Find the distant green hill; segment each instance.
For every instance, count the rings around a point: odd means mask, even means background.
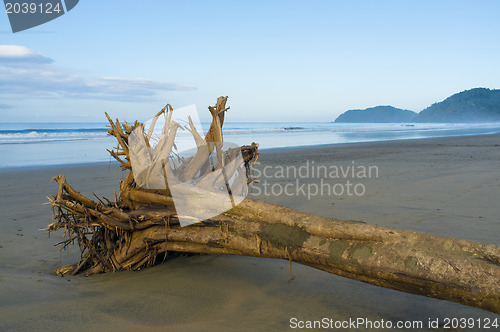
[[[441,102],[431,105],[419,113],[411,122],[438,122],[442,123],[451,122],[495,122],[500,121],[500,90],[492,90],[485,88],[474,88],[474,89],[463,91],[453,95]]]
[[[340,115],[334,122],[337,123],[392,123],[409,122],[417,113],[413,112],[413,111],[396,108],[392,106],[377,106],[372,108],[362,109],[364,110],[359,109],[349,110]]]

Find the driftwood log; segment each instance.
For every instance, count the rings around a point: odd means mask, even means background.
[[[207,220],[181,228],[168,186],[164,189],[147,189],[136,186],[130,158],[128,140],[132,132],[142,124],[137,122],[132,125],[115,122],[106,114],[111,125],[109,133],[117,138],[118,146],[111,154],[128,173],[113,201],[106,199],[95,201],[83,196],[70,186],[62,174],[53,178],[59,185],[59,192],[51,198],[55,222],[48,226],[49,233],[62,228],[67,239],[59,244],[64,248],[76,241],[82,254],[78,263],[56,270],[58,274],[92,274],[113,271],[143,269],[178,253],[229,254],[286,259],[345,277],[396,290],[456,302],[494,312],[500,314],[500,248],[493,245],[377,226],[329,219],[246,198],[235,207]],[[209,142],[222,142],[222,133],[227,97],[219,97],[215,107],[208,107],[214,119],[204,141]],[[258,144],[240,147],[247,170],[258,157]],[[196,155],[183,162],[183,174],[201,172],[200,168],[188,168],[196,163]],[[192,135],[198,143],[204,139],[197,135],[191,123]],[[159,114],[173,112],[168,104]],[[218,157],[219,162],[225,157],[223,152]],[[249,183],[255,180],[247,173]],[[144,133],[147,142],[150,137]]]

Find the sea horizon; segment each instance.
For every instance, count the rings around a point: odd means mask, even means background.
[[[455,136],[476,135],[500,133],[500,123],[344,123],[322,122],[225,122],[223,127],[224,141],[240,145],[246,145],[255,142],[259,144],[261,149],[353,143]],[[11,168],[31,166],[43,166],[94,163],[114,161],[107,151],[116,145],[115,139],[108,136],[109,124],[104,122],[13,122],[0,124],[0,152],[4,156],[0,162],[0,168]],[[202,130],[204,133],[209,127],[209,123],[201,122]]]

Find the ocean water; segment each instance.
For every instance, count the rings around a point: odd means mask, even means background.
[[[390,124],[341,124],[326,122],[247,122],[243,123],[227,122],[223,125],[225,141],[241,145],[249,144],[253,142],[259,143],[261,149],[281,147],[302,146],[326,144],[342,144],[346,143],[409,139],[418,139],[436,137],[500,133],[500,123],[462,124],[402,124],[398,123]],[[106,149],[113,149],[116,144],[116,139],[107,136],[108,129],[108,123],[0,123],[0,168],[6,168],[32,166],[42,166],[113,161]],[[203,129],[208,129],[210,123],[202,123]]]

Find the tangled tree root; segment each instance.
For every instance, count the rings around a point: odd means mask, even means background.
[[[81,254],[79,263],[57,270],[58,274],[92,274],[112,271],[144,269],[167,257],[180,253],[212,253],[281,258],[296,262],[349,278],[397,290],[456,302],[500,313],[500,248],[496,246],[420,233],[329,219],[258,201],[246,199],[235,207],[218,215],[187,227],[181,227],[168,184],[162,189],[145,189],[136,185],[130,157],[129,138],[132,132],[142,124],[137,122],[133,124],[114,122],[107,116],[111,126],[109,133],[117,138],[118,146],[111,154],[128,173],[113,201],[105,198],[94,201],[80,194],[67,183],[63,174],[52,179],[59,184],[59,192],[51,198],[55,222],[48,226],[49,231],[63,229],[67,240],[57,243],[64,248],[77,241]],[[192,135],[197,142],[222,142],[222,133],[227,97],[220,97],[214,107],[209,107],[213,120],[205,139],[198,136],[191,125]],[[253,143],[240,149],[247,172],[247,182],[253,182],[248,168],[258,157],[258,145]],[[181,172],[208,172],[196,162],[197,155],[183,161]],[[218,160],[223,162],[231,151],[222,152],[214,147]],[[172,108],[167,105],[159,114],[172,112]],[[146,141],[151,137],[144,133]]]

